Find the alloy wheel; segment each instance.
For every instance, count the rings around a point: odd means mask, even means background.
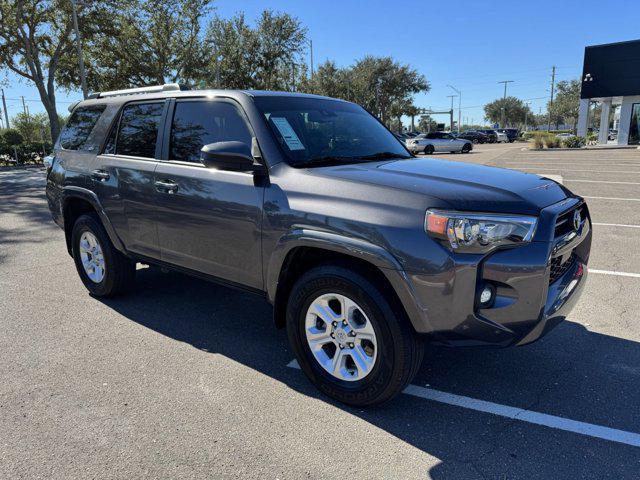
[[[103,252],[100,244],[95,235],[92,232],[86,231],[82,233],[79,244],[79,249],[81,261],[85,272],[88,278],[95,283],[99,283],[104,279],[105,273],[105,262]]]
[[[351,299],[341,294],[329,293],[317,297],[309,306],[305,319],[305,333],[308,346],[315,359],[322,368],[336,379],[347,381],[358,381],[366,377],[372,370],[377,358],[377,343],[376,334],[370,320],[359,305]]]

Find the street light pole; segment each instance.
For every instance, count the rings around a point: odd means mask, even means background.
[[[457,132],[460,133],[461,115],[461,104],[462,92],[456,88],[451,85],[446,85],[449,87],[457,93],[459,97],[458,119],[458,121]]]
[[[503,106],[503,108],[501,118],[501,128],[504,128],[504,124],[505,120],[504,115],[505,117],[504,100],[506,100],[507,92],[507,85],[508,83],[512,83],[515,81],[511,80],[508,80],[504,81],[500,81],[496,83],[503,83],[504,85]]]
[[[311,39],[309,39],[310,53],[310,62],[311,78],[313,78],[314,72],[314,67],[313,48],[313,43]]]
[[[79,61],[79,65],[81,81],[81,86],[84,100],[88,95],[86,80],[85,68],[84,64],[80,34],[78,25],[77,10],[76,0],[71,0],[73,21],[76,39],[76,44]]]
[[[453,99],[459,96],[457,95],[449,95],[448,98],[451,98],[450,120],[450,130],[453,131],[453,108]]]

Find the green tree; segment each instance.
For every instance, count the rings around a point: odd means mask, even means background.
[[[579,103],[580,99],[581,85],[581,81],[576,79],[569,81],[560,81],[556,86],[557,94],[552,105],[548,102],[547,109],[551,111],[551,121],[557,125],[561,123],[571,123],[575,132],[578,117]]]
[[[358,103],[380,118],[383,122],[388,123],[392,119],[409,113],[413,97],[416,93],[428,91],[430,87],[425,77],[409,66],[398,63],[390,57],[383,57],[365,56],[350,67],[344,68],[339,68],[332,62],[326,62],[320,66],[313,78],[304,85],[304,91],[313,93],[341,98]]]
[[[280,90],[293,90],[301,84],[306,72],[304,61],[307,41],[307,32],[298,19],[286,13],[276,13],[265,9],[254,27],[248,24],[242,12],[230,19],[215,17],[208,26],[205,43],[207,51],[211,53],[207,61],[207,68],[202,70],[200,85],[229,88]]]
[[[49,121],[46,113],[40,113],[27,115],[26,113],[19,113],[12,119],[11,123],[16,130],[21,134],[25,142],[39,142],[46,138],[46,135],[43,136],[43,132],[49,131]]]
[[[2,133],[2,142],[6,145],[13,147],[15,147],[23,143],[24,139],[18,130],[13,128],[5,129]]]
[[[20,78],[34,85],[38,92],[49,119],[51,140],[57,139],[60,128],[56,106],[56,83],[60,77],[65,75],[65,65],[72,63],[71,59],[76,57],[73,42],[71,4],[68,0],[0,0],[0,69],[14,73]],[[83,19],[81,27],[84,31],[88,26],[104,24],[106,12],[102,0],[79,3],[79,13]]]
[[[504,111],[504,119],[505,125],[514,126],[524,123],[525,116],[532,117],[532,113],[527,105],[521,100],[512,96],[501,98],[489,103],[484,106],[485,117],[493,123],[497,123],[502,122]]]
[[[109,15],[100,25],[86,25],[86,15],[79,15],[79,22],[84,26],[83,45],[87,75],[87,83],[90,90],[97,91],[171,83],[194,84],[206,67],[208,53],[204,45],[202,22],[211,9],[211,0],[178,0],[171,2],[155,0],[113,0],[100,11]],[[78,62],[74,55],[65,65],[65,75],[61,76],[60,83],[70,89],[79,84]]]
[[[429,115],[422,115],[418,123],[418,130],[424,133],[437,130],[437,122]]]

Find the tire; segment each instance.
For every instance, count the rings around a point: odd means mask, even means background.
[[[479,142],[480,141],[476,138],[475,137],[472,141],[473,144],[478,144]]]
[[[112,297],[125,292],[132,286],[135,276],[135,263],[127,258],[114,247],[97,215],[93,214],[86,214],[79,217],[73,226],[72,235],[72,252],[77,271],[83,283],[91,295],[98,297]],[[101,252],[101,254],[87,254],[87,246],[92,247],[93,252]],[[90,263],[94,268],[85,268],[83,261]],[[102,275],[100,275],[100,268],[95,268],[98,263],[102,263]],[[90,243],[97,243],[99,250],[95,249]]]
[[[429,144],[425,146],[424,153],[426,155],[430,155],[434,153],[434,146]]]
[[[363,276],[347,267],[339,265],[328,265],[314,268],[306,273],[295,283],[289,298],[287,308],[287,333],[293,351],[302,370],[312,383],[324,394],[343,403],[360,407],[378,405],[391,399],[405,388],[418,371],[423,357],[424,343],[415,333],[401,307],[394,307],[382,291]],[[356,368],[347,345],[353,350],[354,343],[346,344],[344,350],[338,348],[339,332],[324,344],[337,354],[342,351],[344,368],[338,368],[338,374],[331,373],[320,362],[312,351],[306,334],[314,328],[308,326],[308,321],[324,323],[309,310],[321,298],[332,297],[338,295],[352,301],[356,308],[348,310],[355,316],[346,323],[342,323],[338,315],[338,329],[351,328],[358,309],[366,320],[365,327],[370,328],[375,332],[375,353],[366,357],[371,363],[368,372],[361,377],[360,369]],[[323,330],[317,330],[327,338],[325,332],[331,327],[327,321]],[[364,351],[366,340],[360,340],[359,347]],[[352,359],[354,373],[349,371],[349,358]],[[335,359],[325,354],[329,366]],[[338,376],[358,375],[347,380]]]
[[[463,154],[466,154],[470,152],[472,148],[471,149],[471,144],[467,143],[465,143],[462,148],[461,151]]]

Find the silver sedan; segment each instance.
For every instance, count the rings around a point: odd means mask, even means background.
[[[470,152],[473,148],[472,143],[468,140],[456,138],[454,135],[444,132],[431,132],[426,134],[422,134],[412,139],[406,139],[406,147],[413,153],[418,153],[431,154],[435,152],[449,152],[453,153],[457,152],[466,153]]]

